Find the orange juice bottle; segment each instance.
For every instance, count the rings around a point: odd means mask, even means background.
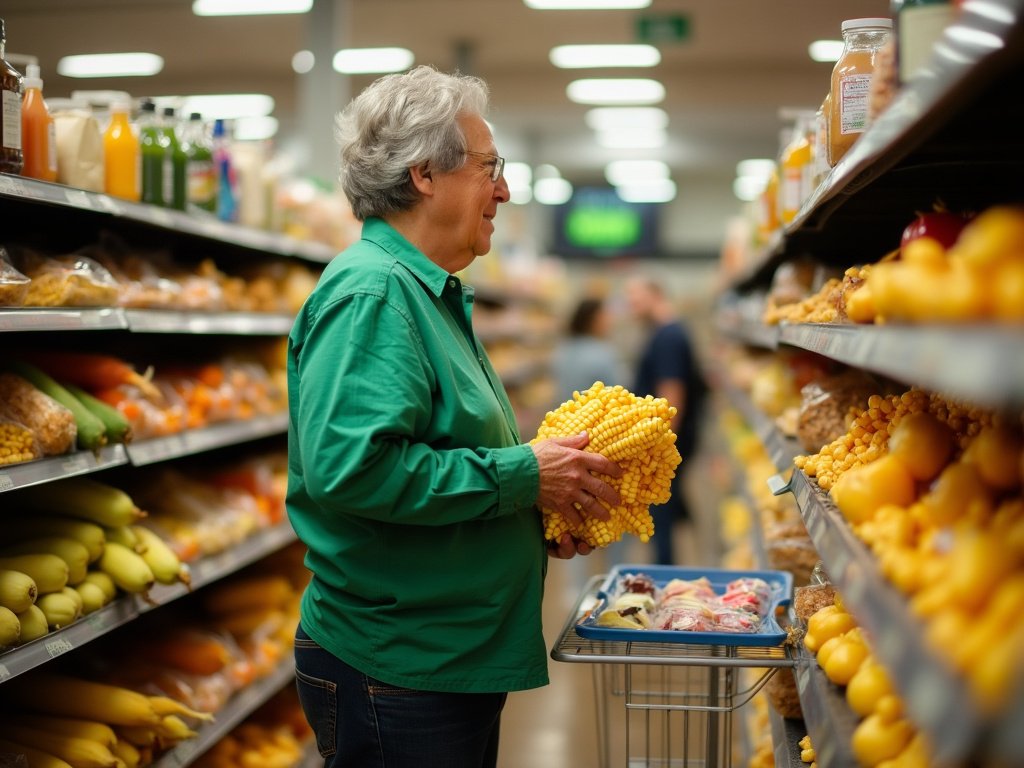
[[[779,164],[781,172],[780,189],[780,220],[783,225],[791,223],[805,200],[812,190],[811,185],[812,157],[810,140],[808,134],[808,126],[811,115],[803,111],[794,113],[795,121],[792,138],[782,151]]]
[[[111,120],[104,134],[104,189],[107,194],[131,201],[138,201],[140,197],[140,155],[139,138],[129,120],[130,104],[124,101],[118,101],[111,105]]]
[[[844,21],[841,28],[845,49],[833,70],[831,81],[830,163],[834,167],[864,131],[867,123],[869,93],[876,52],[891,37],[892,21],[887,18],[864,18]]]
[[[57,153],[55,123],[44,101],[42,91],[43,86],[38,65],[28,64],[26,70],[26,75],[23,80],[23,95],[21,113],[21,123],[23,162],[22,175],[55,183],[57,179]]]

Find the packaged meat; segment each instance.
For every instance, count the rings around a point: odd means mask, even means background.
[[[77,433],[76,422],[71,411],[32,385],[29,381],[13,373],[0,373],[0,417],[20,424],[30,430],[42,455],[58,455],[68,452],[75,444]]]

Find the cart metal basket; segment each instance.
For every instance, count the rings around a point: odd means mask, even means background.
[[[592,663],[598,731],[600,768],[678,768],[730,768],[735,745],[741,734],[734,730],[733,713],[753,698],[778,668],[795,666],[788,648],[680,644],[660,642],[588,640],[577,635],[575,626],[595,603],[597,587],[607,576],[597,575],[588,582],[554,644],[550,655],[555,661]],[[756,670],[755,674],[741,676],[742,669]],[[624,723],[618,719],[620,712],[624,714]],[[625,756],[619,754],[624,744]]]

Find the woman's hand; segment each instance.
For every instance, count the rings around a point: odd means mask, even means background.
[[[538,442],[532,446],[538,462],[540,477],[540,488],[536,502],[538,506],[563,514],[570,523],[576,526],[581,524],[583,515],[595,517],[607,521],[611,516],[598,500],[603,500],[613,507],[622,503],[617,491],[592,473],[597,473],[617,478],[622,476],[622,470],[618,465],[600,454],[587,452],[582,449],[589,443],[589,436],[584,433],[573,437],[552,438]]]

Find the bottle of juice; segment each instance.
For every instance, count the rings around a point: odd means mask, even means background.
[[[214,124],[213,135],[213,154],[217,180],[217,199],[216,212],[219,219],[233,222],[238,220],[238,206],[236,188],[236,175],[229,148],[225,122],[221,119],[217,119]]]
[[[16,174],[22,172],[23,160],[21,133],[21,75],[5,60],[5,27],[3,19],[0,19],[0,101],[0,172]]]
[[[803,111],[793,113],[795,120],[792,137],[783,150],[780,159],[780,220],[783,225],[791,223],[795,218],[801,206],[812,190],[811,185],[812,159],[810,139],[808,133],[808,124],[812,115]]]
[[[140,106],[139,131],[141,162],[141,201],[160,206],[165,206],[164,188],[165,160],[169,149],[167,140],[157,117],[155,103],[146,99]]]
[[[23,82],[24,91],[21,108],[21,125],[23,160],[22,175],[51,182],[57,181],[57,152],[55,122],[48,109],[43,97],[43,85],[38,64],[28,64]]]
[[[216,171],[214,165],[212,148],[200,113],[193,111],[182,131],[182,146],[187,158],[186,177],[187,203],[190,208],[198,208],[212,213],[216,211]]]
[[[831,80],[830,162],[833,166],[837,164],[864,130],[867,122],[870,85],[876,52],[891,37],[892,21],[887,18],[864,18],[844,21],[841,26],[844,43],[844,51],[834,68]]]
[[[187,197],[187,156],[180,143],[175,123],[175,108],[166,106],[163,111],[162,130],[166,139],[168,150],[165,156],[164,173],[164,205],[179,210],[185,210]]]
[[[129,119],[130,103],[126,101],[116,101],[111,106],[111,120],[104,134],[104,187],[107,194],[131,201],[138,201],[140,197],[140,145],[139,138]]]

